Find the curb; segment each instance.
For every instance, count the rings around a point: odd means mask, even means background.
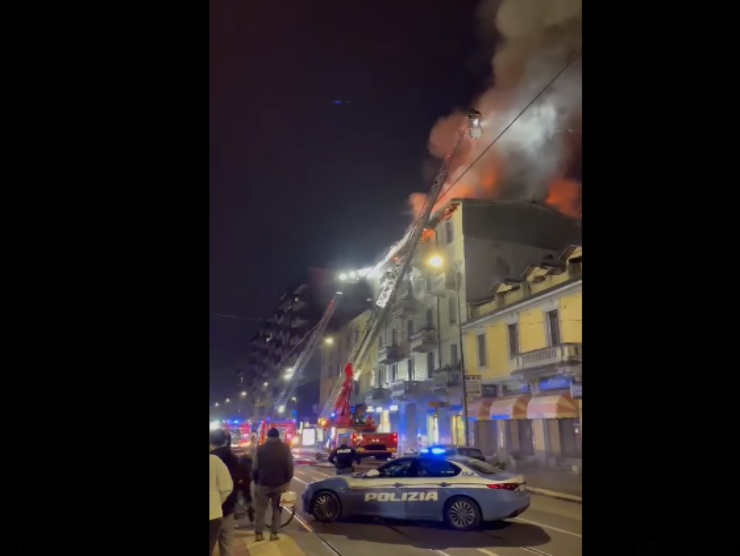
[[[582,497],[577,496],[540,488],[529,486],[531,485],[527,484],[527,490],[531,493],[576,503],[582,504]]]

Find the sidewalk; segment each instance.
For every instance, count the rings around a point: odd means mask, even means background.
[[[573,473],[569,470],[561,470],[544,469],[540,470],[523,471],[529,492],[580,503],[582,502],[582,477]]]
[[[266,533],[264,541],[258,542],[254,542],[254,530],[252,526],[244,529],[236,529],[234,535],[233,552],[234,556],[305,556],[304,552],[286,531],[281,531],[279,541],[269,541],[269,531]],[[220,552],[217,545],[213,556],[220,556]]]

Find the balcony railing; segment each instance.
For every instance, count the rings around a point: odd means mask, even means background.
[[[434,371],[432,387],[434,391],[445,391],[450,388],[460,387],[462,384],[462,374],[460,364],[452,366],[446,366]]]
[[[574,364],[581,363],[582,359],[582,344],[578,343],[565,343],[524,353],[517,356],[517,370],[525,370],[561,364]]]
[[[420,381],[413,381],[403,380],[401,381],[397,381],[391,384],[390,393],[392,398],[401,398],[408,395],[413,395],[421,392],[424,383]]]
[[[375,387],[368,390],[365,394],[364,399],[365,403],[369,406],[377,404],[377,403],[386,401],[390,396],[390,390],[386,388]]]
[[[410,339],[410,347],[412,351],[421,353],[434,351],[438,343],[437,331],[433,327],[428,327],[415,332]]]
[[[378,363],[383,364],[391,364],[399,362],[405,358],[405,349],[400,346],[395,346],[387,345],[379,348],[378,353]]]

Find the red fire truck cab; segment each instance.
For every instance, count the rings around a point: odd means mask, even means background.
[[[295,445],[298,441],[297,430],[297,426],[295,420],[290,419],[286,420],[274,420],[266,419],[259,422],[258,427],[258,441],[260,445],[266,441],[267,437],[267,433],[269,429],[274,427],[279,431],[281,440],[291,446]]]

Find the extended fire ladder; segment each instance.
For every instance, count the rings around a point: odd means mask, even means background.
[[[273,408],[276,413],[280,415],[284,413],[288,402],[294,395],[297,388],[300,384],[306,366],[309,362],[322,338],[327,327],[335,311],[340,298],[341,294],[337,293],[332,298],[326,308],[323,315],[311,334],[307,343],[303,350],[298,357],[293,367],[293,372],[291,376],[277,398]]]
[[[451,167],[451,163],[466,136],[477,140],[482,134],[480,125],[481,113],[472,109],[467,116],[467,125],[459,131],[455,140],[445,156],[420,213],[407,234],[405,241],[393,257],[392,266],[385,274],[376,306],[360,338],[354,345],[343,375],[339,377],[320,416],[323,419],[331,419],[339,413],[348,411],[349,397],[347,377],[358,379],[363,369],[363,364],[370,346],[377,336],[385,321],[390,308],[389,303],[393,298],[401,285],[409,267],[424,230],[428,223],[433,209],[439,199]]]

